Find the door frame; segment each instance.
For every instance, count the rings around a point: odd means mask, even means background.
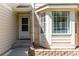
[[[29,38],[30,40],[30,18],[29,14],[19,14],[19,39],[24,39],[26,38],[24,38],[20,37],[20,32],[22,32],[21,28],[22,22],[22,17],[27,18],[28,18],[28,33],[27,31],[28,35],[29,36],[25,39],[27,39]],[[26,35],[27,35],[27,34],[26,34]]]

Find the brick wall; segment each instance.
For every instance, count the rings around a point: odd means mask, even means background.
[[[79,56],[79,50],[77,49],[30,49],[30,55],[33,56]]]

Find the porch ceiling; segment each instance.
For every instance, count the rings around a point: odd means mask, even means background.
[[[32,10],[32,6],[31,3],[7,3],[7,5],[8,5],[16,12],[27,12]]]

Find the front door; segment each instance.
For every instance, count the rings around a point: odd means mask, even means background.
[[[26,39],[30,38],[29,33],[29,17],[27,16],[20,16],[19,19],[19,39]]]

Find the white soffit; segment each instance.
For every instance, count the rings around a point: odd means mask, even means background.
[[[32,8],[15,8],[14,10],[17,12],[22,12],[27,11],[28,12],[32,10]]]
[[[7,5],[11,7],[14,11],[19,12],[27,11],[31,11],[32,10],[32,6],[31,3],[7,3]]]
[[[27,5],[21,4],[19,5],[17,5],[15,9],[15,11],[31,11],[32,9],[32,5],[28,4]]]

